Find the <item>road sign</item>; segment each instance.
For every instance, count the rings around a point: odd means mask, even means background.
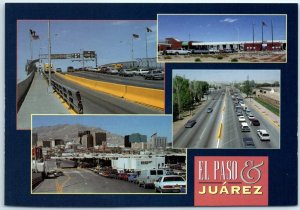
[[[95,58],[95,51],[83,51],[83,57],[86,58]]]

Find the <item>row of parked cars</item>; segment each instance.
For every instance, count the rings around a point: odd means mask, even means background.
[[[99,168],[95,168],[90,168],[90,170],[104,177],[121,180],[126,181],[137,184],[139,187],[148,188],[154,188],[155,192],[168,193],[185,193],[186,187],[185,172],[181,171],[174,172],[172,169],[148,169],[135,172],[133,171],[123,171],[117,172],[119,171],[110,167]]]
[[[259,121],[253,114],[250,109],[246,106],[242,97],[238,97],[238,93],[235,93],[232,97],[235,108],[236,114],[240,123],[241,131],[244,132],[249,132],[251,131],[249,126],[246,120],[247,117],[249,121],[251,126],[260,126],[260,122]],[[258,129],[257,132],[258,138],[262,141],[269,141],[270,137],[267,131],[262,129]],[[244,137],[243,140],[244,146],[247,148],[256,148],[256,147],[251,137]]]

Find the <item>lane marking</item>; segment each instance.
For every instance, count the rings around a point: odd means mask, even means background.
[[[221,119],[221,120],[218,133],[217,138],[217,148],[219,148],[221,138],[223,131],[222,133],[223,129],[223,126],[224,116],[226,104],[226,96],[228,95],[225,95],[224,99],[222,112]]]
[[[70,114],[77,114],[73,109],[69,108],[69,107],[65,101],[55,92],[54,91],[53,95],[58,98],[61,103],[66,109],[67,110],[68,110]]]

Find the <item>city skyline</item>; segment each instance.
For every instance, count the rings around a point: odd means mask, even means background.
[[[172,116],[167,115],[165,116],[91,116],[55,115],[47,115],[49,116],[41,115],[32,115],[32,128],[35,128],[43,126],[52,126],[66,124],[73,125],[78,124],[91,127],[100,128],[111,133],[123,136],[128,135],[135,133],[139,133],[147,136],[148,141],[155,132],[162,137],[167,137],[167,141],[170,142],[172,141]]]
[[[276,81],[280,81],[280,70],[243,70],[239,69],[225,70],[198,69],[180,69],[176,70],[173,70],[173,79],[176,75],[184,77],[187,79],[193,80],[206,81],[210,83],[223,83],[242,82],[247,80],[248,76],[249,80],[253,80],[258,83],[262,83],[267,82],[272,83]]]
[[[272,27],[273,29],[273,40],[286,40],[286,15],[191,15],[185,14],[183,15],[158,15],[158,39],[161,41],[169,37],[177,38],[181,41],[201,41],[205,42],[248,41],[253,41],[253,28],[254,30],[254,41],[262,41],[262,29],[263,27],[264,41],[272,39]]]
[[[148,52],[148,57],[152,58],[156,56],[156,21],[152,20],[145,20],[141,21],[137,20],[50,20],[51,36],[52,54],[62,54],[79,53],[84,50],[87,51],[96,51],[98,58],[98,65],[116,62],[127,61],[132,61],[132,40],[133,42],[134,60],[146,57],[146,36],[147,34]],[[31,56],[30,43],[31,35],[30,30],[33,30],[38,38],[32,40],[32,45],[33,59],[39,58],[39,53],[44,54],[48,54],[48,20],[19,20],[17,26],[17,56],[18,81],[26,78],[25,66],[27,61]],[[51,60],[55,68],[60,67],[65,72],[68,66],[73,66],[76,68],[82,67],[82,62],[72,62],[71,59],[66,59],[62,60]],[[84,64],[86,66],[95,66],[95,61],[89,61]],[[133,34],[139,35],[133,39]],[[47,59],[43,62],[47,63]]]

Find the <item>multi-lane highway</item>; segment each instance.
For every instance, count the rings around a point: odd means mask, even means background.
[[[118,75],[112,75],[94,72],[91,72],[86,71],[82,72],[75,72],[69,73],[70,75],[79,76],[84,78],[96,80],[113,83],[120,84],[136,86],[148,88],[159,89],[164,89],[164,80],[146,80],[141,76],[126,77],[122,77]]]
[[[71,88],[79,90],[81,94],[83,107],[83,114],[95,114],[93,113],[101,114],[137,114],[135,113],[142,114],[159,114],[163,113],[161,110],[131,102],[121,98],[115,97],[111,95],[92,90],[69,81],[62,78],[52,73],[52,79]]]
[[[250,125],[250,121],[246,115],[246,111],[243,111],[243,116],[245,117],[246,121],[250,128],[250,132],[241,132],[241,123],[240,123],[235,109],[235,105],[230,94],[229,89],[224,89],[211,93],[207,102],[193,117],[192,119],[198,122],[191,128],[182,127],[174,136],[174,147],[179,148],[245,148],[243,141],[243,138],[248,137],[252,138],[256,148],[280,148],[280,128],[272,121],[249,102],[248,99],[244,101],[255,117],[260,122],[260,126],[256,126]],[[262,141],[258,138],[257,131],[259,129],[264,129],[269,133],[271,141]],[[214,108],[212,112],[208,114],[207,110],[209,107]],[[239,97],[243,97],[240,94]]]

